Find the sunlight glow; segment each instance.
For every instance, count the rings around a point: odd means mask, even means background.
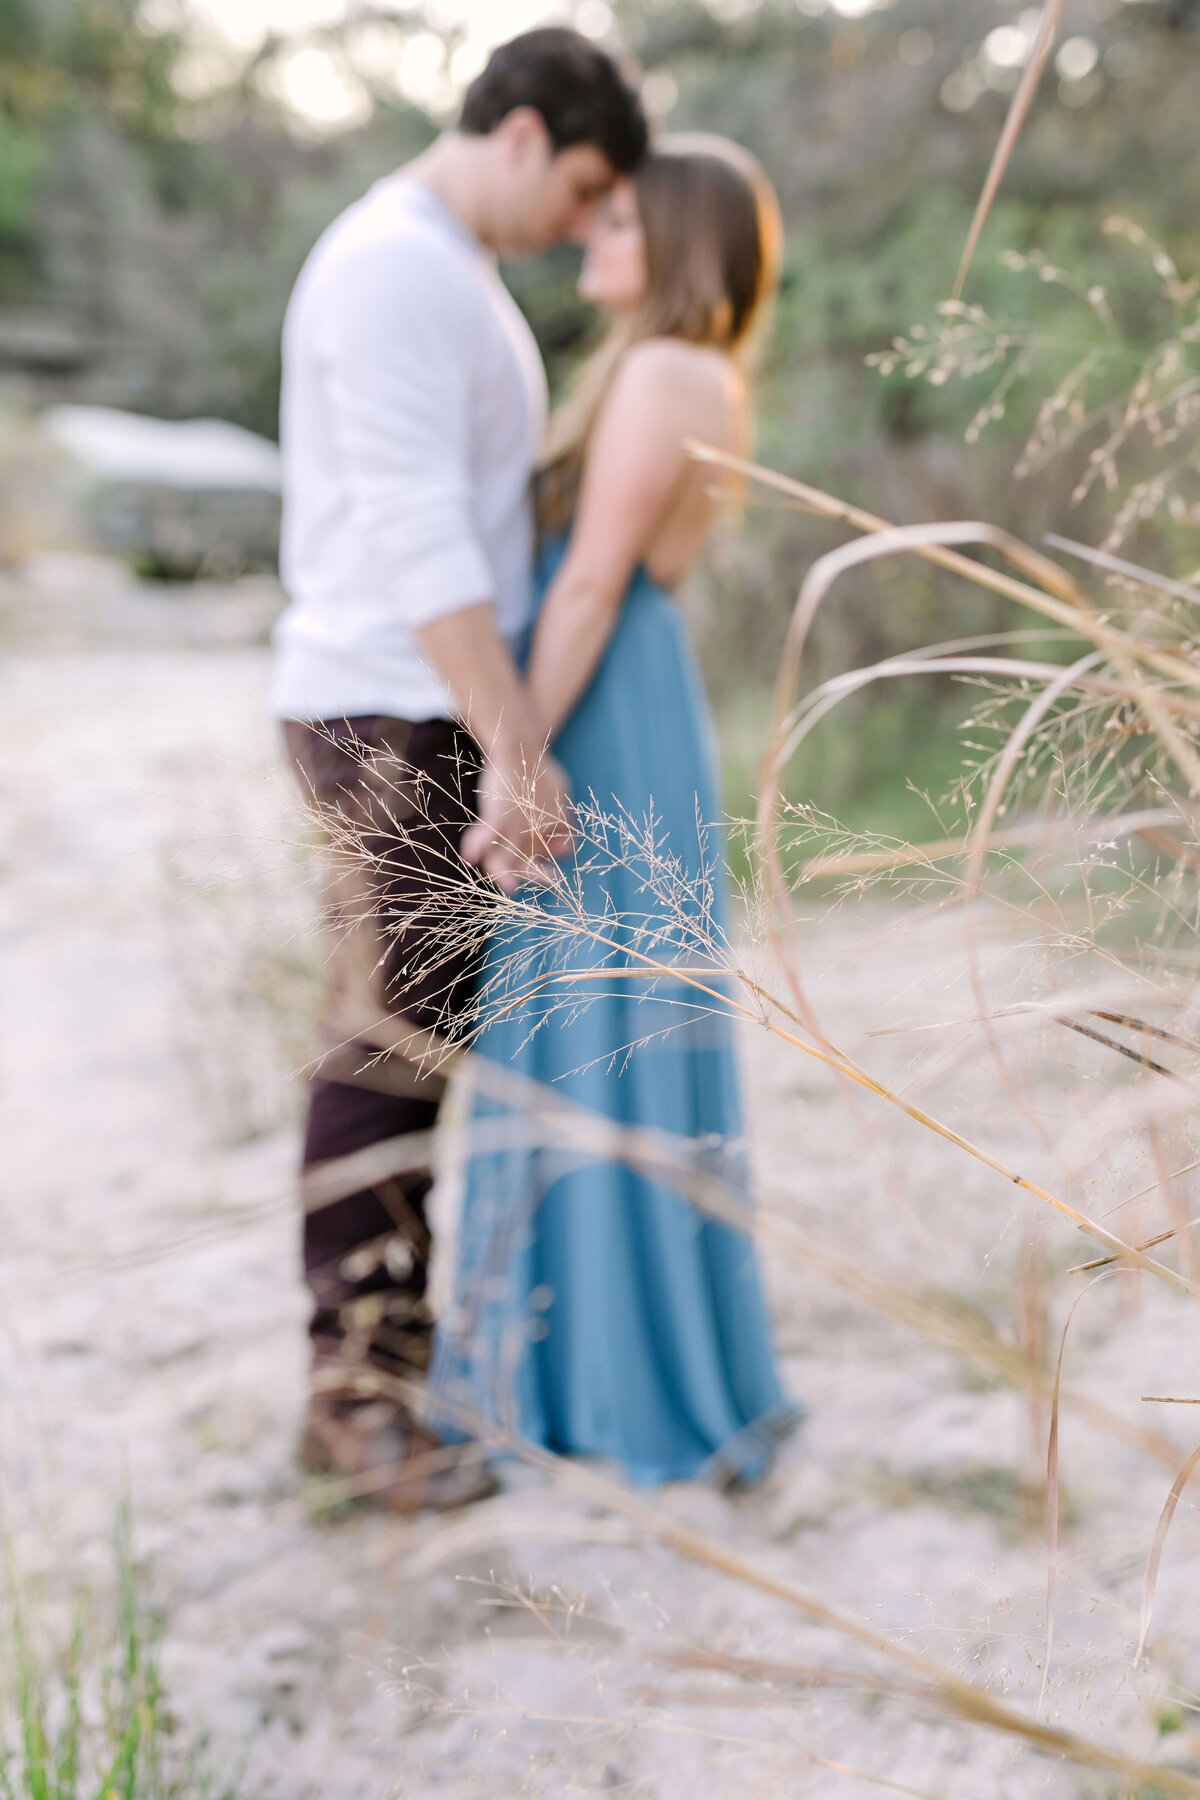
[[[390,86],[435,115],[449,112],[463,89],[483,65],[491,48],[511,35],[573,12],[579,29],[602,38],[614,24],[608,0],[577,0],[573,8],[558,0],[406,0],[364,5],[353,0],[186,0],[192,15],[213,28],[214,42],[194,55],[182,71],[187,88],[196,97],[219,84],[222,42],[243,57],[271,37],[298,40],[277,59],[263,86],[318,135],[353,127],[370,115],[371,101],[366,83],[378,90]],[[307,38],[351,17],[357,22],[346,42],[350,58]],[[401,49],[390,21],[402,22],[404,14],[423,16],[435,29],[416,32]],[[463,37],[448,60],[437,30],[460,31]]]
[[[267,86],[272,95],[319,129],[329,130],[349,128],[365,121],[370,112],[370,101],[362,85],[345,72],[332,57],[318,47],[302,45],[284,55],[273,67]]]
[[[551,20],[561,20],[567,7],[552,0],[436,0],[422,8],[419,0],[391,0],[374,8],[351,5],[348,0],[187,0],[192,15],[209,21],[242,48],[254,48],[270,35],[291,37],[338,23],[352,13],[369,21],[372,10],[383,16],[422,11],[435,27],[464,30],[468,38],[487,48],[520,31]],[[580,0],[580,28],[598,36],[611,24],[612,14],[605,0]]]

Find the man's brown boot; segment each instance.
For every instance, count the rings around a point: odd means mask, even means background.
[[[385,1510],[411,1515],[423,1509],[450,1510],[491,1496],[500,1485],[484,1461],[479,1444],[445,1445],[416,1423],[399,1403],[383,1396],[363,1398],[350,1388],[317,1386],[311,1394],[299,1458],[308,1469],[341,1477],[349,1493]]]

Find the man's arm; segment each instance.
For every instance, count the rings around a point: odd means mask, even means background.
[[[548,730],[541,724],[504,643],[496,631],[492,606],[487,603],[455,612],[425,626],[416,634],[424,655],[441,671],[456,699],[462,719],[485,752],[486,762],[480,788],[479,823],[467,832],[462,848],[465,859],[477,863],[505,887],[510,889],[533,861],[565,853],[570,844],[569,795],[563,774],[547,751]]]
[[[463,849],[507,886],[524,860],[564,845],[566,784],[545,750],[546,737],[493,620],[491,571],[474,532],[469,459],[471,314],[454,261],[420,241],[405,256],[387,241],[356,246],[329,278],[320,348],[332,426],[358,527],[378,573],[376,592],[387,619],[404,625],[447,683],[460,715],[483,747],[489,766],[481,789],[481,819]],[[538,812],[545,815],[546,831],[538,831]]]

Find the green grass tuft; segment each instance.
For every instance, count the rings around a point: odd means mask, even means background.
[[[30,1601],[10,1567],[6,1605],[0,1616],[0,1800],[235,1800],[233,1787],[212,1775],[204,1745],[182,1741],[166,1700],[158,1659],[160,1626],[141,1595],[132,1558],[128,1512],[122,1508],[116,1530],[116,1586],[112,1604],[103,1611],[78,1592],[69,1599],[70,1627],[57,1634],[46,1625],[46,1600]]]

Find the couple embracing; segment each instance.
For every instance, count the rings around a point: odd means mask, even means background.
[[[301,271],[284,330],[284,576],[291,602],[279,625],[274,700],[303,789],[331,836],[356,847],[328,867],[329,995],[321,1054],[312,1067],[303,1175],[305,1270],[313,1295],[313,1377],[303,1454],[392,1510],[453,1506],[490,1492],[495,1478],[469,1424],[481,1417],[560,1453],[615,1460],[635,1482],[753,1479],[796,1414],[779,1387],[750,1235],[737,1084],[728,1020],[683,973],[708,959],[723,927],[718,796],[707,704],[673,594],[700,555],[716,518],[711,475],[687,456],[689,438],[741,453],[749,433],[746,357],[777,281],[781,234],[775,197],[753,158],[724,140],[685,136],[650,143],[638,97],[606,52],[567,29],[543,29],[501,46],[466,94],[460,125],[334,221]],[[545,376],[533,338],[494,265],[571,239],[586,248],[579,292],[611,321],[608,335],[547,432]],[[430,1143],[445,1085],[441,1048],[470,1029],[483,1078],[475,1086],[452,1303],[435,1324],[428,1301]],[[470,866],[497,903],[486,946],[446,929],[443,902]],[[714,1217],[690,1206],[679,1181],[595,1135],[599,1124],[701,1173],[723,1200]],[[557,1131],[521,1131],[547,1095]],[[427,1381],[421,1419],[402,1398]]]

